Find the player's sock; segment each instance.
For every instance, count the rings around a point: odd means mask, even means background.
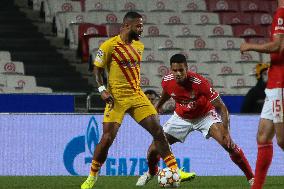
[[[156,155],[158,156],[149,157],[148,160],[149,174],[153,176],[157,174],[159,169],[158,164],[158,163],[160,159],[160,155]]]
[[[273,154],[273,145],[272,143],[268,143],[266,144],[258,144],[258,152],[256,166],[255,175],[255,179],[252,189],[261,189],[265,181],[266,176],[267,172],[272,160]]]
[[[233,150],[234,150],[230,155],[231,160],[243,171],[248,181],[254,177],[254,175],[252,171],[251,167],[243,152],[241,148],[239,148],[236,144]]]
[[[172,153],[171,154],[167,156],[163,159],[165,163],[167,166],[168,167],[172,169],[177,169],[178,167],[175,157]]]
[[[100,169],[101,165],[102,164],[96,161],[97,160],[92,160],[91,169],[90,170],[90,174],[88,175],[92,176],[96,176],[98,173]]]

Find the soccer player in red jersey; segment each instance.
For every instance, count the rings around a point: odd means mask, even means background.
[[[232,160],[244,173],[250,184],[254,181],[254,176],[250,166],[241,148],[236,145],[231,138],[229,128],[230,123],[228,110],[217,92],[213,89],[205,78],[200,75],[190,71],[189,72],[185,56],[181,54],[175,54],[170,58],[171,74],[165,76],[162,81],[162,87],[163,89],[161,97],[156,107],[158,111],[164,103],[172,97],[176,103],[175,112],[168,121],[164,124],[163,129],[170,144],[173,144],[177,142],[183,142],[189,133],[193,131],[200,131],[206,139],[212,137],[228,152]],[[137,180],[139,181],[146,180],[145,184],[157,173],[158,169],[159,154],[156,146],[153,142],[149,148],[147,157],[148,161],[149,170]]]
[[[259,44],[243,43],[240,48],[241,53],[248,51],[254,51],[262,53],[270,53],[271,61],[271,65],[268,71],[268,80],[267,85],[265,90],[266,96],[265,102],[261,114],[261,118],[259,124],[257,136],[258,150],[256,166],[255,173],[255,182],[251,189],[261,189],[264,184],[267,172],[271,163],[273,155],[273,147],[272,140],[276,133],[277,142],[281,149],[284,150],[284,129],[283,118],[284,78],[284,7],[284,0],[278,0],[278,8],[275,13],[271,29],[271,41],[267,43],[263,44]]]

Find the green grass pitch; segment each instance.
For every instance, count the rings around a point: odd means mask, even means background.
[[[80,189],[80,185],[86,177],[70,176],[29,176],[25,177],[17,176],[2,176],[0,179],[0,189]],[[248,189],[250,188],[245,178],[246,177],[233,176],[219,177],[203,177],[199,176],[194,180],[190,182],[182,183],[179,188],[186,189]],[[147,189],[158,189],[160,188],[157,183],[157,178],[153,179],[150,183],[143,187],[136,187],[135,184],[138,177],[131,176],[127,177],[120,177],[118,176],[112,177],[100,176],[95,188],[102,189],[140,189],[138,188]],[[264,189],[284,189],[284,176],[276,176],[274,177],[268,177],[265,185]]]

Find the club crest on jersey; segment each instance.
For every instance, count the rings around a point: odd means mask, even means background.
[[[171,93],[170,96],[174,97],[175,95],[176,97],[175,93]]]

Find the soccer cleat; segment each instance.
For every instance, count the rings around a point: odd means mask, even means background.
[[[97,175],[95,176],[88,176],[88,177],[85,182],[81,185],[81,189],[92,189],[94,186],[97,180],[98,176]]]
[[[143,172],[145,173],[141,176],[139,178],[136,184],[136,186],[143,186],[147,184],[150,180],[153,180],[151,179],[155,176],[150,175],[149,172]]]
[[[189,181],[193,180],[196,176],[196,173],[194,172],[185,172],[184,173],[183,168],[179,169],[178,172],[180,177],[180,181],[182,182]]]
[[[252,178],[249,180],[248,181],[251,187],[252,185],[253,187],[254,181],[256,179]]]

